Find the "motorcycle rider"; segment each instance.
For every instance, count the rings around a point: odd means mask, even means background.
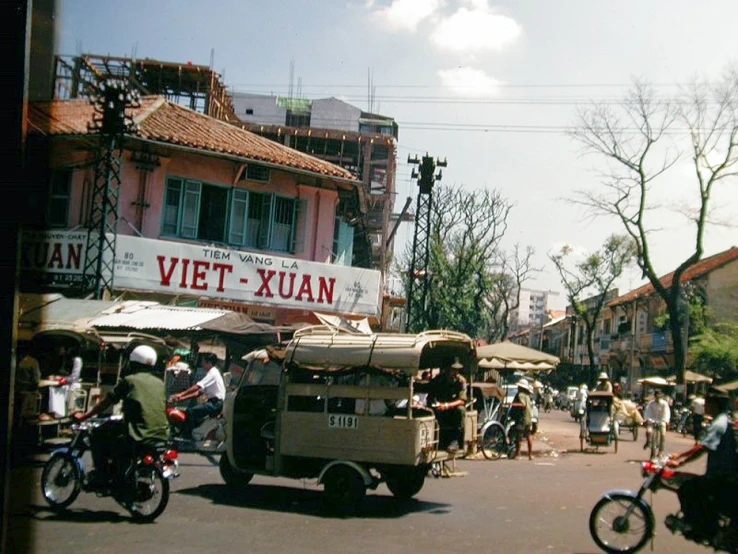
[[[218,359],[214,353],[206,353],[203,357],[202,361],[206,374],[199,382],[180,393],[172,395],[171,400],[175,403],[198,397],[203,393],[207,398],[206,402],[188,409],[188,423],[187,430],[191,438],[192,432],[208,417],[216,417],[221,413],[226,392],[224,381],[216,364]]]
[[[111,420],[93,430],[91,436],[91,449],[95,469],[91,477],[91,488],[104,488],[113,476],[110,469],[120,471],[128,466],[120,460],[129,460],[135,453],[138,446],[149,441],[169,441],[169,427],[165,413],[166,405],[166,394],[163,380],[152,373],[157,361],[157,353],[151,346],[139,345],[132,350],[129,356],[126,375],[121,378],[113,389],[86,413],[76,412],[72,416],[75,421],[82,422],[102,412],[108,408],[122,401],[123,418],[119,420]],[[109,463],[115,467],[109,468]]]
[[[730,416],[731,410],[730,397],[726,392],[712,388],[706,396],[705,409],[706,414],[714,418],[702,441],[690,449],[673,457],[667,464],[672,467],[677,468],[700,457],[707,451],[708,456],[705,474],[683,483],[677,492],[684,517],[682,526],[685,537],[701,542],[703,538],[713,537],[717,530],[717,512],[726,513],[733,518],[738,517],[738,511],[735,500],[738,495],[738,453],[733,421]]]

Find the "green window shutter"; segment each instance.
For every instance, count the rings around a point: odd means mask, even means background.
[[[247,227],[248,203],[248,192],[240,189],[232,189],[231,202],[230,217],[228,239],[229,243],[233,244],[242,245],[246,243]]]
[[[176,236],[179,232],[180,217],[182,194],[182,185],[183,181],[180,179],[169,178],[165,189],[164,206],[162,216],[162,224],[161,231],[162,235]]]
[[[180,233],[183,238],[197,238],[200,209],[201,183],[193,181],[186,181],[184,188],[184,193],[183,197],[181,225]]]
[[[349,266],[351,266],[353,252],[354,232],[354,228],[349,225],[339,218],[337,218],[338,231],[336,236],[335,247],[335,264]]]
[[[274,208],[273,195],[269,194],[264,194],[262,197],[262,202],[261,217],[259,225],[258,240],[258,248],[263,249],[269,249],[271,246],[271,223],[273,220],[273,212]]]

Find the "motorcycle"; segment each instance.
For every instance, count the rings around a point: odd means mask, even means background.
[[[111,472],[113,476],[109,485],[104,488],[94,485],[91,479],[92,472],[87,470],[82,457],[91,448],[91,434],[93,430],[111,420],[121,419],[119,415],[92,419],[71,426],[74,436],[69,446],[56,450],[45,465],[41,477],[41,488],[45,501],[55,510],[65,509],[75,501],[81,491],[95,493],[99,496],[111,496],[130,513],[133,519],[138,522],[151,522],[164,512],[169,498],[169,480],[178,477],[178,454],[164,443],[140,447],[125,468]]]
[[[201,454],[216,466],[219,462],[213,457],[224,453],[226,448],[226,435],[225,431],[226,423],[222,413],[215,417],[207,417],[197,428],[193,429],[190,437],[187,411],[170,405],[166,412],[170,428],[173,445],[180,452]]]
[[[589,518],[589,529],[594,542],[606,553],[634,553],[640,551],[654,535],[655,527],[655,518],[652,508],[644,498],[646,491],[656,492],[662,489],[677,492],[682,483],[698,476],[691,473],[676,471],[667,466],[668,457],[641,463],[641,471],[644,481],[637,493],[625,490],[615,490],[605,493],[593,508]],[[733,520],[726,514],[718,514],[718,532],[701,543],[713,548],[717,551],[738,552],[738,521]],[[668,515],[665,524],[672,533],[682,532],[684,527],[683,520],[680,515]]]

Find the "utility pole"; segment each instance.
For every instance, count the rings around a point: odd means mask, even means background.
[[[417,156],[408,158],[408,163],[414,165],[420,165],[420,175],[413,166],[411,178],[416,179],[419,187],[417,202],[411,264],[408,275],[406,317],[405,328],[407,332],[418,332],[423,330],[427,323],[425,318],[430,282],[428,267],[430,249],[431,223],[431,215],[433,203],[432,193],[435,183],[443,178],[440,169],[436,175],[436,167],[447,167],[447,160],[434,159],[426,153],[420,161]]]
[[[131,89],[126,81],[117,79],[108,79],[99,83],[95,92],[90,99],[96,110],[90,130],[98,134],[99,140],[95,156],[95,181],[93,186],[88,225],[88,236],[85,254],[84,275],[84,286],[97,300],[112,295],[118,218],[118,200],[121,181],[121,157],[124,135],[136,131],[138,127],[126,113],[126,109],[139,106],[139,97],[137,92]]]

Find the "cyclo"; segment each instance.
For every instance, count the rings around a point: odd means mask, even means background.
[[[580,421],[580,450],[584,451],[584,441],[598,449],[601,445],[607,447],[614,443],[614,452],[617,453],[618,447],[618,431],[613,409],[614,395],[606,391],[593,391],[587,396],[585,415]]]
[[[287,345],[253,352],[244,357],[247,365],[236,389],[227,395],[223,410],[226,420],[226,451],[220,458],[220,472],[225,482],[232,486],[245,487],[256,474],[266,476],[315,479],[324,486],[323,500],[327,508],[357,508],[369,488],[375,490],[383,481],[396,498],[409,499],[420,491],[432,465],[456,456],[440,448],[442,433],[433,411],[420,405],[414,397],[414,384],[420,371],[449,365],[457,358],[471,374],[476,366],[474,343],[467,335],[446,331],[428,331],[417,335],[389,334],[355,334],[322,326],[299,329]],[[476,411],[466,410],[463,454],[476,451]]]

